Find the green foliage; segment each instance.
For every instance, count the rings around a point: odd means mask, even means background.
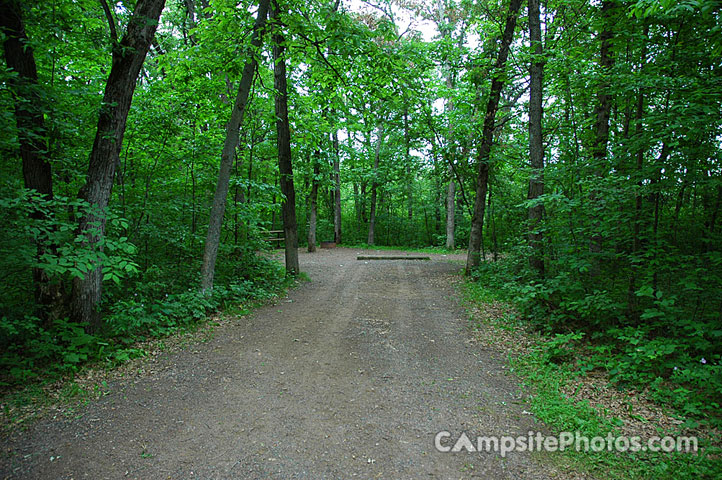
[[[546,362],[550,362],[559,363],[569,361],[572,356],[575,352],[574,344],[583,338],[584,334],[583,332],[572,332],[574,333],[562,334],[556,334],[551,340],[544,344],[542,359]]]
[[[530,338],[534,343],[528,354],[510,358],[510,371],[519,376],[530,389],[529,409],[554,432],[576,432],[588,438],[623,435],[620,420],[601,415],[587,400],[577,400],[565,394],[562,387],[575,380],[588,369],[603,367],[603,359],[609,359],[608,366],[620,366],[620,360],[608,357],[618,346],[610,342],[604,343],[584,342],[586,334],[580,331]],[[667,479],[688,478],[715,479],[722,472],[719,460],[720,449],[712,444],[709,439],[700,438],[701,454],[639,452],[622,454],[615,452],[579,452],[568,450],[561,454],[576,469],[586,471],[599,478]],[[477,279],[466,283],[467,301],[476,304],[508,300],[518,285],[504,282],[511,263],[506,261],[484,265],[476,273]],[[680,372],[680,377],[662,381],[661,377],[649,383],[650,393],[657,396],[666,391],[668,396],[662,399],[665,404],[681,407],[683,403],[693,406],[701,406],[703,399],[680,385],[690,378],[682,378],[690,373],[680,368],[674,372]],[[509,320],[505,318],[490,318],[489,322],[496,328],[502,328]],[[695,428],[700,424],[688,416],[682,428]],[[651,352],[658,347],[650,347],[640,351],[640,355],[656,355],[663,352]],[[627,332],[635,346],[643,345],[637,335]],[[673,403],[671,398],[680,396],[684,398],[678,403]],[[665,435],[676,435],[680,432],[658,432]],[[719,371],[708,370],[710,375],[718,375]],[[534,326],[527,317],[523,323]],[[684,411],[685,415],[695,416],[689,411]],[[713,402],[712,407],[718,408]]]
[[[21,319],[4,317],[0,321],[0,369],[6,373],[0,379],[0,386],[26,384],[30,380],[45,380],[76,372],[89,362],[122,363],[132,358],[144,355],[143,351],[134,346],[137,342],[149,337],[163,337],[178,331],[191,328],[208,318],[209,314],[236,305],[268,299],[276,295],[286,283],[284,270],[276,263],[261,258],[249,257],[249,261],[236,263],[234,273],[239,276],[232,282],[219,284],[207,295],[195,289],[174,292],[170,284],[156,281],[150,286],[137,284],[136,293],[129,298],[113,302],[106,314],[106,330],[94,335],[86,333],[85,326],[60,319],[55,320],[49,327],[36,317],[26,316]],[[244,276],[256,280],[243,280]]]
[[[67,282],[73,278],[80,278],[98,266],[102,265],[103,279],[112,281],[117,285],[138,273],[138,265],[133,259],[136,249],[126,236],[116,236],[117,232],[127,230],[128,222],[111,213],[105,214],[98,212],[86,202],[59,197],[49,200],[32,191],[22,189],[0,196],[0,216],[5,219],[6,234],[0,245],[0,267],[8,275],[3,287],[4,293],[0,298],[0,308],[7,315],[22,315],[29,307],[28,300],[22,293],[27,285],[23,274],[34,268],[42,270],[53,283]],[[77,217],[92,214],[106,220],[109,234],[96,244],[88,245],[83,235],[77,234]]]
[[[603,417],[585,401],[574,401],[562,393],[561,388],[564,384],[574,379],[577,373],[548,362],[544,353],[537,353],[511,362],[513,371],[522,376],[534,392],[530,401],[532,410],[537,417],[556,432],[576,432],[590,438],[596,436],[605,437],[609,434],[622,435],[617,422]],[[566,454],[572,461],[581,462],[581,467],[602,478],[634,478],[655,479],[700,478],[710,479],[717,478],[721,472],[719,462],[716,457],[720,453],[719,448],[712,446],[706,439],[701,439],[701,446],[704,452],[699,455],[692,455],[685,453],[663,453],[641,452],[622,455],[616,452],[571,452]]]
[[[90,360],[98,359],[105,346],[98,337],[86,333],[83,326],[62,320],[57,321],[49,328],[44,327],[38,318],[27,316],[20,321],[3,317],[0,326],[3,353],[0,357],[0,364],[5,374],[0,380],[3,386],[18,383],[23,384],[42,377],[49,367],[54,374],[63,374],[74,371],[82,364]]]
[[[523,250],[518,255],[510,254],[503,261],[483,264],[471,276],[475,282],[495,290],[499,296],[515,303],[529,323],[552,336],[539,355],[547,362],[567,364],[582,345],[590,351],[579,367],[584,369],[602,368],[608,372],[609,380],[621,386],[648,387],[652,397],[677,409],[682,415],[717,426],[722,425],[719,413],[719,400],[722,396],[722,379],[719,323],[695,317],[695,305],[687,305],[676,296],[665,297],[662,291],[654,291],[643,286],[635,295],[647,299],[638,324],[630,324],[626,318],[626,303],[620,300],[626,292],[597,288],[588,292],[578,276],[575,282],[566,272],[542,281],[531,281]],[[687,285],[690,292],[696,290],[689,277],[679,279],[679,292]],[[616,292],[620,299],[615,301]]]

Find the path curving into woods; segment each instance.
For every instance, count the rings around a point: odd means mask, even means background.
[[[542,429],[524,409],[522,388],[492,353],[468,341],[467,318],[450,281],[463,266],[462,257],[433,255],[431,261],[356,261],[359,250],[335,249],[300,255],[300,266],[312,279],[290,292],[289,296],[218,328],[212,340],[155,359],[151,375],[112,382],[109,395],[82,408],[77,418],[46,419],[1,441],[0,478],[87,479],[276,479],[399,478],[566,478],[537,454],[511,453],[504,458],[492,453],[438,453],[433,444],[437,431],[478,435],[521,435]]]

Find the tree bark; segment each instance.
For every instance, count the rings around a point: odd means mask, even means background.
[[[309,217],[308,244],[308,252],[316,252],[317,210],[318,186],[318,181],[320,173],[320,167],[318,159],[319,152],[314,153],[313,166],[313,171],[312,186],[309,198],[310,202]]]
[[[441,230],[441,206],[445,200],[445,197],[439,176],[437,175],[435,178],[434,193],[434,213],[433,211],[434,222],[433,229],[435,234],[439,234]]]
[[[334,242],[338,244],[342,243],[342,227],[341,194],[340,169],[339,141],[338,136],[338,131],[334,129],[332,140],[334,154],[333,163],[334,195]]]
[[[369,220],[369,224],[368,237],[367,241],[368,245],[375,245],[375,234],[376,212],[377,206],[378,172],[380,160],[380,152],[384,135],[384,128],[382,124],[378,131],[378,137],[375,151],[374,164],[374,174],[371,191],[371,200]]]
[[[528,5],[530,40],[532,45],[533,57],[530,70],[529,138],[529,145],[530,163],[532,171],[529,181],[528,200],[534,200],[543,195],[544,187],[544,167],[542,133],[543,97],[543,65],[539,0],[529,0]],[[541,203],[528,208],[528,239],[532,250],[529,260],[530,267],[535,270],[538,277],[544,278],[544,267],[543,236],[540,229],[544,208]]]
[[[454,123],[451,115],[455,108],[452,97],[452,91],[455,87],[455,77],[452,63],[446,55],[443,60],[443,66],[446,70],[445,75],[446,86],[448,93],[445,99],[445,112],[448,118],[448,129],[445,144],[446,148],[442,155],[447,162],[449,174],[449,183],[446,190],[446,241],[445,245],[447,249],[453,250],[456,246],[455,241],[455,220],[456,188],[454,166],[457,156],[457,146],[455,140]],[[456,29],[445,1],[438,1],[435,10],[435,22],[444,42],[452,43],[452,33]],[[459,47],[463,46],[465,35],[462,31],[458,39]]]
[[[282,203],[282,213],[285,238],[285,262],[287,274],[295,275],[299,273],[297,222],[295,208],[295,192],[292,165],[290,138],[290,129],[288,117],[288,101],[284,38],[281,31],[282,25],[278,19],[280,14],[277,0],[272,1],[271,17],[274,22],[274,28],[272,37],[273,49],[274,72],[275,105],[277,136],[278,158],[281,191],[284,196]]]
[[[452,166],[448,167],[450,177],[447,189],[446,202],[446,248],[450,250],[455,250],[455,209],[456,195],[455,197],[456,186],[453,175]]]
[[[703,241],[704,248],[702,249],[706,252],[710,252],[713,247],[712,239],[714,238],[717,220],[722,203],[722,184],[717,183],[716,198],[710,219],[704,223],[707,229],[707,233],[706,237]],[[658,218],[656,222],[658,224]]]
[[[412,161],[410,151],[410,134],[408,114],[408,106],[405,104],[403,115],[404,136],[405,152],[405,168],[407,187],[407,215],[410,222],[413,218],[413,186],[414,182],[413,173],[411,166]]]
[[[488,224],[491,230],[492,252],[492,258],[495,263],[498,259],[498,247],[497,236],[495,227],[496,223],[494,219],[494,212],[492,198],[492,191],[490,185],[488,189],[487,202],[487,207],[486,209],[488,213]]]
[[[367,181],[363,180],[361,184],[360,191],[360,203],[361,223],[367,223],[366,206],[366,201]]]
[[[100,244],[105,232],[106,210],[110,198],[115,170],[118,163],[128,115],[137,80],[155,32],[166,0],[138,0],[128,24],[127,30],[121,41],[113,46],[112,63],[99,114],[96,134],[90,157],[86,183],[79,192],[79,197],[89,203],[94,210],[81,216],[79,230],[91,248],[102,249]],[[99,309],[101,299],[102,277],[102,265],[98,264],[81,278],[74,278],[71,302],[71,318],[75,321],[88,324],[90,330],[96,330],[102,325]]]
[[[37,70],[33,51],[25,30],[21,2],[13,0],[0,0],[0,30],[5,36],[3,47],[7,67],[17,73],[17,76],[11,76],[8,81],[13,96],[24,183],[25,189],[34,190],[45,200],[53,200],[52,170],[46,154],[48,148],[43,114],[44,110],[39,90]],[[32,276],[35,290],[34,294],[39,316],[45,321],[60,301],[61,294],[59,284],[53,283],[42,268],[32,268]],[[37,247],[36,258],[40,258],[47,252],[56,253],[56,246],[44,244],[41,239],[36,239]],[[35,220],[47,220],[48,216],[42,209],[38,208],[30,212],[30,217]]]
[[[356,220],[357,228],[361,225],[362,221],[361,216],[361,207],[358,182],[354,181],[353,183],[353,187],[354,203]]]
[[[606,165],[609,134],[609,125],[611,110],[612,96],[609,91],[610,85],[609,80],[603,80],[599,87],[598,96],[598,103],[595,110],[596,117],[595,122],[595,139],[593,149],[594,175],[601,178]],[[604,0],[601,7],[602,23],[600,55],[600,64],[602,75],[607,75],[613,66],[613,59],[611,51],[611,46],[613,37],[611,16],[614,5],[612,0]],[[592,256],[592,266],[589,274],[594,278],[600,274],[600,255],[602,251],[602,236],[600,231],[601,223],[598,219],[593,218],[594,231],[591,235],[589,245],[589,251]],[[590,195],[590,200],[593,205],[599,202],[599,193],[593,189]]]
[[[254,25],[250,48],[246,52],[247,59],[242,73],[241,80],[231,116],[227,124],[224,145],[222,151],[218,180],[211,210],[201,269],[201,291],[207,291],[213,288],[215,268],[220,241],[221,232],[228,194],[230,177],[234,154],[239,142],[239,129],[243,120],[258,61],[256,53],[262,44],[262,35],[269,9],[270,0],[260,0],[256,21]]]
[[[246,203],[245,194],[244,190],[236,183],[234,187],[234,246],[238,247],[240,236],[240,226],[241,222],[239,213],[240,205]],[[238,180],[240,177],[240,173],[239,164],[241,163],[236,151],[235,158],[235,170],[234,175]],[[248,155],[252,156],[253,144]]]
[[[511,0],[506,21],[505,29],[502,36],[500,48],[496,64],[483,125],[481,144],[477,154],[478,171],[476,185],[476,194],[471,225],[466,266],[465,271],[467,275],[480,263],[480,254],[484,213],[489,171],[489,159],[495,123],[495,118],[499,103],[501,92],[504,85],[504,71],[522,0]]]
[[[642,175],[644,164],[644,148],[639,148],[636,154],[636,173],[638,177],[637,182],[638,189],[635,194],[635,206],[633,224],[632,252],[634,258],[642,248],[641,235],[642,211],[643,203],[642,189],[643,185]],[[629,319],[635,324],[639,323],[640,318],[639,303],[635,293],[636,291],[636,282],[640,267],[640,262],[635,258],[632,259],[628,285],[627,304],[627,311]],[[644,132],[642,122],[644,115],[644,96],[645,92],[644,88],[640,87],[637,96],[635,120],[636,121],[635,130],[637,137],[637,142]],[[640,72],[644,71],[644,67],[646,63],[649,26],[645,24],[643,33],[643,37]]]
[[[449,183],[447,187],[446,206],[446,248],[450,250],[455,250],[455,218],[456,186],[454,178],[453,165],[456,160],[456,144],[454,141],[454,123],[451,116],[455,108],[450,91],[455,87],[455,79],[451,65],[447,59],[446,66],[446,86],[449,91],[445,106],[446,114],[449,117],[448,122],[448,129],[446,143],[446,150],[443,154],[448,163],[449,179]],[[438,17],[437,24],[444,40],[451,41],[451,26],[447,22],[446,14],[443,2],[439,2],[438,7]]]
[[[7,66],[17,73],[17,77],[11,76],[9,80],[15,104],[15,112],[25,188],[35,190],[45,198],[49,200],[53,198],[51,166],[45,154],[47,147],[45,143],[46,128],[44,124],[42,102],[39,93],[37,70],[33,50],[26,35],[20,2],[12,0],[1,0],[0,5],[0,28],[5,35],[4,52]]]

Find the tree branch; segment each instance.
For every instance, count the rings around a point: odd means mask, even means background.
[[[105,13],[106,18],[108,22],[110,30],[111,38],[113,42],[113,47],[115,48],[119,41],[117,33],[116,24],[114,18],[107,2],[107,0],[101,0],[101,4]]]

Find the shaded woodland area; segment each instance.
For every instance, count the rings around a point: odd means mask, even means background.
[[[722,26],[719,1],[524,0],[330,2],[194,0],[74,1],[0,0],[0,33],[5,52],[0,74],[1,215],[0,362],[5,387],[75,370],[86,361],[122,361],[139,353],[132,345],[137,339],[174,332],[225,306],[273,295],[299,268],[296,246],[314,251],[317,243],[467,249],[466,273],[475,281],[489,282],[508,294],[536,327],[564,343],[588,342],[591,352],[580,368],[605,370],[616,384],[648,385],[656,396],[698,421],[719,425],[722,372]],[[260,254],[271,230],[284,230],[286,271]]]

